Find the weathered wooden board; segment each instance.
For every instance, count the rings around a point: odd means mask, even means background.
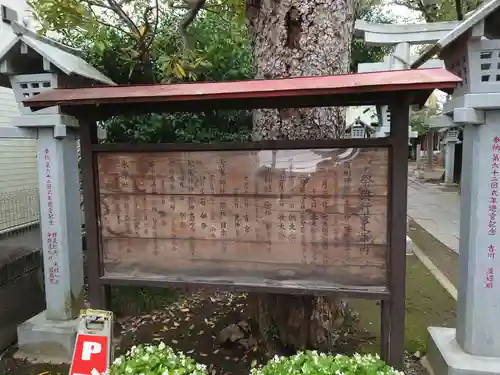
[[[100,188],[102,193],[111,192],[173,194],[215,194],[261,195],[265,194],[322,195],[358,194],[362,178],[369,182],[371,195],[387,195],[388,166],[388,149],[334,149],[332,150],[287,150],[277,151],[273,157],[272,151],[232,151],[192,152],[109,154],[103,153],[98,156]],[[369,168],[371,175],[362,172]]]
[[[379,244],[385,244],[387,239],[386,204],[385,196],[373,198],[369,216],[363,215],[360,197],[351,197],[337,204],[336,198],[292,197],[265,199],[257,197],[231,198],[216,196],[206,197],[198,195],[193,196],[135,195],[103,195],[101,198],[102,232],[105,237],[180,238],[211,239],[240,239],[246,241],[281,241],[298,242],[303,236],[306,242],[319,241],[338,241],[353,243],[363,243],[367,234],[361,231],[361,223],[365,221],[367,230],[370,234],[370,241]]]
[[[101,233],[106,274],[154,278],[162,275],[217,277],[233,279],[240,278],[290,279],[329,282],[346,286],[383,286],[386,282],[388,149],[346,149],[312,150],[133,153],[126,154],[104,153],[98,155]]]
[[[384,286],[386,277],[386,245],[368,245],[366,249],[354,247],[350,249],[341,245],[330,245],[324,250],[320,244],[314,245],[317,250],[311,250],[313,244],[307,244],[305,251],[291,251],[289,243],[273,243],[271,248],[264,244],[235,241],[224,241],[198,240],[179,241],[159,239],[148,240],[144,239],[125,239],[109,238],[104,240],[104,263],[106,276],[118,276],[155,278],[155,276],[174,276],[181,277],[196,276],[209,279],[218,278],[292,280],[329,282],[345,286]]]

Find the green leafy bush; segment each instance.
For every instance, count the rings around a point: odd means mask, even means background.
[[[176,352],[162,342],[158,346],[148,345],[141,345],[136,347],[132,347],[126,354],[115,359],[107,374],[112,375],[138,375],[142,374],[146,375],[208,375],[206,365],[196,363],[195,360],[187,356],[180,352]]]
[[[251,370],[251,375],[279,375],[283,374],[292,375],[299,375],[303,374],[312,375],[404,375],[403,373],[395,370],[389,366],[377,356],[356,354],[351,357],[340,355],[328,355],[314,351],[300,352],[293,356],[289,357],[275,357],[264,366],[259,368],[255,368]]]

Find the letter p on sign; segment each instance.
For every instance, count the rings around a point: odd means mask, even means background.
[[[95,375],[104,373],[107,369],[108,363],[108,336],[103,336],[78,334],[74,352],[72,366],[71,365],[70,375]]]
[[[101,344],[96,342],[92,342],[88,341],[90,342],[85,342],[83,343],[82,356],[82,360],[84,361],[88,361],[91,359],[91,355],[93,354],[97,354],[101,352],[102,348]]]

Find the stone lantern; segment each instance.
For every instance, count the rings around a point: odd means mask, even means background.
[[[464,80],[454,92],[453,97],[444,105],[443,112],[456,126],[463,126],[463,159],[462,163],[460,243],[460,280],[457,304],[457,329],[429,327],[430,338],[427,361],[435,374],[500,374],[500,326],[497,321],[500,314],[500,188],[500,0],[491,0],[480,7],[415,61],[411,68],[417,68],[430,58],[437,54],[444,60],[447,68]]]
[[[350,129],[351,133],[351,138],[367,138],[367,131],[365,127],[361,124],[357,122],[358,123],[353,124]]]
[[[460,142],[459,139],[459,134],[460,130],[456,127],[452,127],[445,130],[445,135],[443,141],[444,146],[445,162],[444,161],[445,169],[445,181],[444,181],[446,185],[454,185],[455,154],[455,145]]]
[[[17,21],[17,13],[3,5],[1,11],[3,27],[0,43],[0,86],[12,87],[22,115],[14,120],[14,125],[37,139],[37,162],[39,182],[42,239],[44,266],[44,279],[46,298],[46,310],[17,327],[19,348],[23,355],[29,357],[44,357],[51,360],[70,361],[75,339],[78,312],[83,306],[83,268],[79,172],[77,156],[77,134],[78,122],[69,116],[61,114],[60,107],[53,107],[34,112],[22,105],[21,101],[49,89],[114,84],[111,80],[84,61],[74,50],[51,39],[40,36]]]

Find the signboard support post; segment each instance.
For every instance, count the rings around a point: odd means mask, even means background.
[[[97,201],[96,176],[94,172],[94,159],[92,155],[92,146],[98,143],[98,130],[95,121],[88,121],[81,119],[82,126],[80,126],[80,137],[82,176],[82,181],[91,181],[94,183],[84,183],[83,186],[85,219],[86,225],[86,235],[87,247],[91,249],[99,249],[100,245],[99,241],[98,226],[95,218],[98,218]],[[107,285],[101,285],[100,278],[102,274],[101,267],[101,258],[98,251],[89,251],[88,256],[88,297],[91,307],[99,309],[108,309],[110,304],[110,287]]]
[[[390,254],[390,276],[389,281],[392,292],[389,311],[390,315],[384,315],[384,306],[381,307],[383,320],[389,320],[389,345],[388,362],[399,368],[403,368],[404,347],[405,294],[406,253],[407,207],[407,180],[408,176],[407,153],[407,135],[409,112],[409,103],[397,103],[400,105],[389,105],[392,116],[390,136],[393,140],[393,151],[390,175],[390,189],[389,220],[390,246],[393,250]],[[383,322],[382,327],[387,326]]]

